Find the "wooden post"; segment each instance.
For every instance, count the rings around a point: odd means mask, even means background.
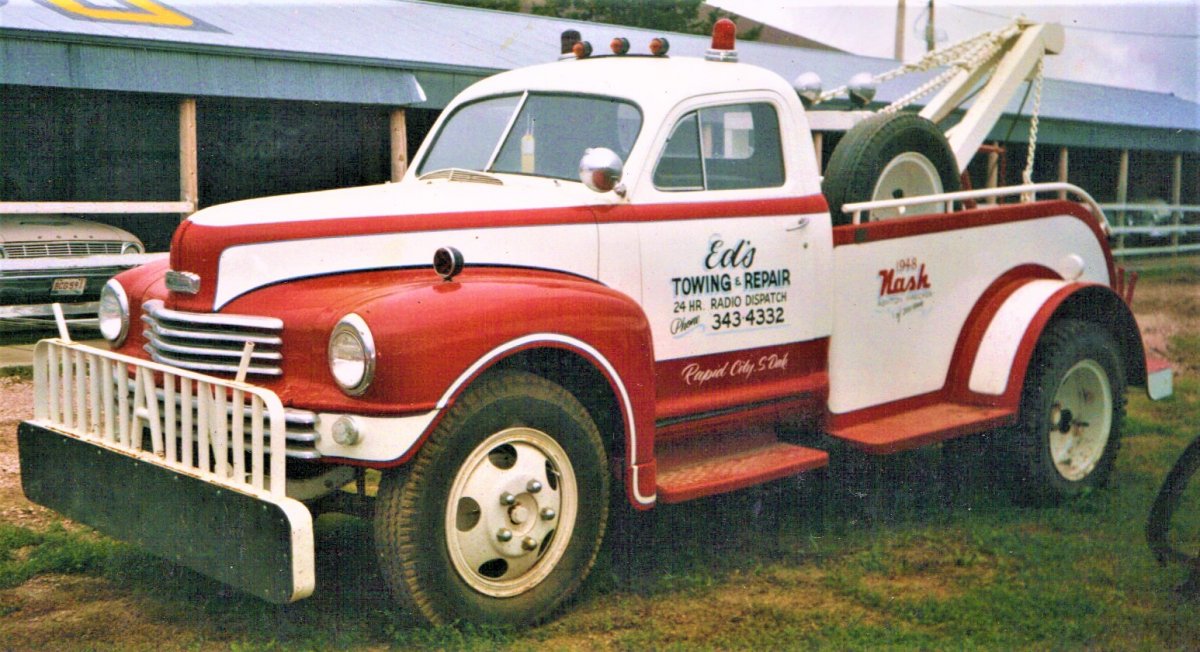
[[[1174,156],[1171,192],[1171,204],[1176,207],[1180,207],[1181,201],[1182,169],[1182,154],[1178,153]],[[1178,255],[1178,251],[1180,234],[1177,230],[1172,232],[1171,244],[1173,255]],[[1181,225],[1182,215],[1182,210],[1176,208],[1172,213],[1172,226],[1177,229]]]
[[[180,101],[179,110],[179,137],[180,147],[179,151],[180,169],[180,199],[185,202],[189,202],[191,206],[190,211],[181,216],[185,217],[198,209],[198,155],[196,113],[196,100],[192,98],[186,98]]]
[[[816,158],[817,174],[820,175],[823,171],[823,132],[813,132],[812,137]]]
[[[1129,168],[1129,149],[1122,149],[1120,155],[1118,172],[1117,193],[1117,204],[1123,204],[1127,203],[1128,180]],[[1119,209],[1117,215],[1117,224],[1120,228],[1126,226],[1126,213],[1124,209]],[[1117,250],[1119,251],[1124,249],[1125,239],[1125,234],[1118,235]]]
[[[1069,172],[1069,152],[1068,147],[1064,146],[1059,149],[1058,170],[1058,181],[1064,183],[1068,182]],[[1067,197],[1067,192],[1064,190],[1058,192],[1058,198],[1064,201]]]
[[[999,177],[999,152],[994,148],[987,150],[986,159],[986,188],[992,189],[998,187]],[[985,204],[994,204],[998,203],[998,198],[993,196],[984,201]]]
[[[407,169],[408,162],[406,116],[404,109],[397,109],[392,111],[390,115],[391,169],[391,182],[398,182],[402,179]]]

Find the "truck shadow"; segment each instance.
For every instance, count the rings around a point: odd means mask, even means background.
[[[745,490],[636,513],[614,497],[608,541],[590,581],[578,600],[592,600],[613,592],[654,593],[676,589],[678,581],[710,581],[730,572],[781,559],[804,560],[817,544],[846,536],[887,536],[894,526],[943,522],[970,510],[1004,509],[1009,503],[1002,489],[1003,475],[985,438],[977,437],[886,457],[871,457],[824,441],[832,456],[829,468]],[[291,642],[332,647],[402,641],[421,629],[420,621],[394,607],[378,569],[369,520],[329,513],[317,519],[317,587],[312,597],[291,605],[273,605],[234,590],[184,568],[141,555],[115,578],[138,594],[154,597],[143,601],[155,620],[174,622],[202,631],[210,629],[217,641],[234,637],[286,645]]]

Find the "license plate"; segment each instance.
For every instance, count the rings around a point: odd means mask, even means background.
[[[85,291],[86,285],[86,278],[58,278],[53,281],[51,292],[52,294],[61,295],[81,295]]]

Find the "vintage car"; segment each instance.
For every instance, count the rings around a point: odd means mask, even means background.
[[[95,315],[98,296],[108,279],[133,265],[135,259],[122,257],[145,252],[143,243],[134,235],[122,229],[98,222],[54,214],[0,215],[0,319],[50,316],[50,303],[62,303],[66,314],[73,316]]]

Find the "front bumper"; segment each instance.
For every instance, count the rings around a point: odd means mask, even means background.
[[[256,386],[216,378],[62,340],[43,340],[36,345],[34,362],[35,418],[20,425],[18,440],[23,489],[30,500],[264,599],[284,604],[310,595],[315,585],[314,542],[311,512],[287,492],[285,414],[277,395]]]
[[[309,511],[297,501],[243,493],[159,465],[153,460],[100,445],[27,421],[19,425],[18,438],[22,485],[25,495],[32,501],[159,556],[180,563],[210,577],[271,602],[284,604],[308,596],[314,588],[312,520]]]

